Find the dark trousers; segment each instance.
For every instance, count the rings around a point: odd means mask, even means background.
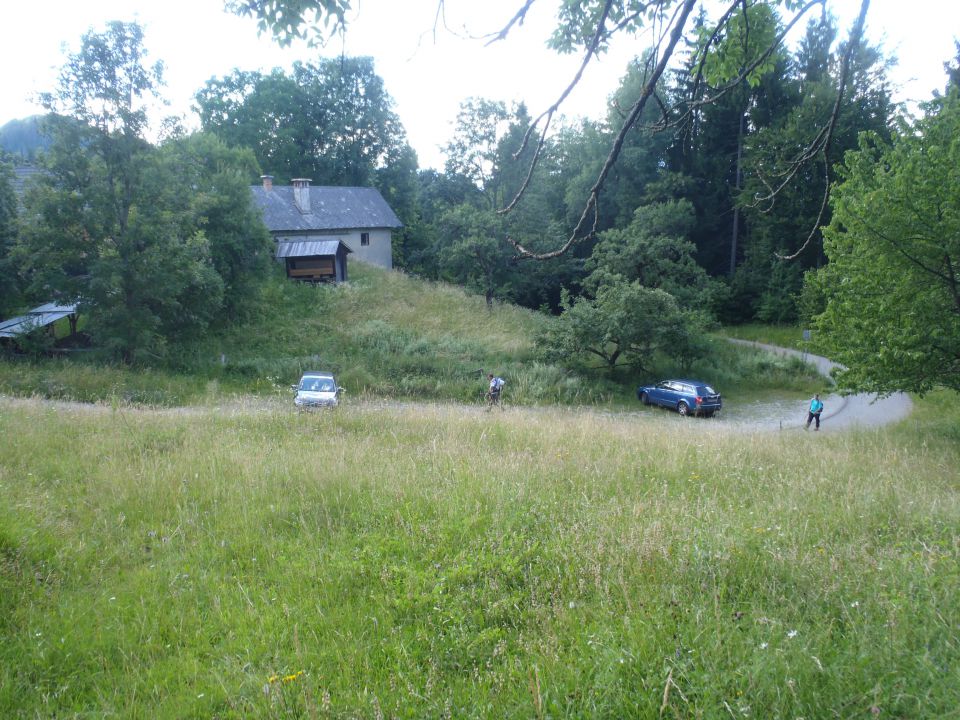
[[[820,411],[815,413],[811,412],[808,413],[808,418],[806,424],[807,428],[814,420],[816,429],[819,429],[820,423]]]

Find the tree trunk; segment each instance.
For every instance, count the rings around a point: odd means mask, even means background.
[[[740,210],[738,203],[739,194],[742,187],[742,162],[743,146],[745,130],[746,107],[740,114],[738,133],[734,191],[733,223],[731,236],[729,272],[730,278],[735,274],[737,249],[739,230]]]

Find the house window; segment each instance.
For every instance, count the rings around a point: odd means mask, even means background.
[[[362,232],[360,238],[361,236],[361,246],[369,246],[370,242],[370,234],[366,232]]]

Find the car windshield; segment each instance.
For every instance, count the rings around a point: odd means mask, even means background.
[[[710,386],[703,385],[697,387],[697,393],[700,395],[712,395],[717,394],[715,390]]]
[[[301,380],[300,389],[309,392],[332,392],[334,389],[334,384],[332,380],[328,378],[306,377]]]

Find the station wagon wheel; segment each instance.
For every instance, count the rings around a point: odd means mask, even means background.
[[[680,401],[677,407],[678,413],[682,416],[688,415],[689,411],[689,407],[685,401]]]
[[[640,400],[643,405],[649,405],[650,403],[647,392],[643,392],[640,396]]]

